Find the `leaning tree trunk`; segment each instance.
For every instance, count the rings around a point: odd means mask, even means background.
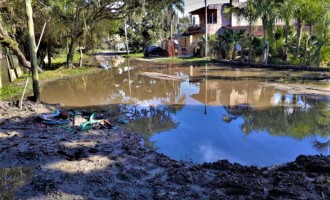
[[[19,48],[17,42],[9,36],[9,35],[3,27],[0,21],[0,44],[4,45],[4,46],[9,48],[17,58],[19,62],[22,66],[31,70],[31,66],[30,62],[26,60],[26,58]],[[38,68],[38,72],[41,73],[43,69],[39,68]]]
[[[39,79],[38,75],[37,56],[37,50],[35,40],[34,28],[33,17],[33,13],[31,4],[31,0],[25,0],[26,10],[26,15],[28,24],[29,42],[30,56],[32,72],[33,87],[34,99],[36,102],[40,102],[40,96]]]

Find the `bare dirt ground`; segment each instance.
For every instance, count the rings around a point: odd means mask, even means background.
[[[120,129],[97,129],[83,132],[74,127],[52,126],[45,126],[37,122],[37,116],[41,113],[51,113],[56,107],[47,105],[24,102],[23,110],[8,102],[0,102],[0,199],[93,199],[97,200],[108,199],[330,199],[330,156],[299,156],[295,162],[273,167],[262,168],[242,166],[238,164],[232,164],[225,160],[198,165],[190,163],[175,161],[154,151],[144,148],[139,135]]]
[[[292,84],[286,83],[285,84],[279,83],[269,83],[266,85],[272,86],[276,87],[275,88],[287,91],[290,91],[291,94],[308,94],[317,95],[330,96],[330,82],[328,80],[329,86],[329,87],[321,87],[313,85],[306,85],[296,84],[290,83]]]

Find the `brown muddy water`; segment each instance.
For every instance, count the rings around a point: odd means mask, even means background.
[[[42,88],[41,97],[43,102],[52,103],[59,103],[67,108],[92,109],[109,109],[109,117],[122,126],[141,134],[145,139],[145,145],[174,159],[179,160],[191,161],[196,163],[211,162],[224,159],[246,165],[267,166],[292,161],[300,154],[309,155],[321,154],[330,155],[330,97],[326,95],[310,95],[303,92],[294,94],[274,86],[274,81],[281,81],[281,76],[287,76],[290,72],[277,72],[260,69],[223,67],[210,64],[199,66],[194,65],[182,66],[136,61],[128,61],[119,67],[101,71],[100,73],[51,83]]]

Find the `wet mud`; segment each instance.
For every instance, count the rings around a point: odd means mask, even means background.
[[[293,162],[278,166],[271,166],[263,168],[243,166],[223,160],[212,163],[196,164],[172,160],[166,156],[144,147],[139,135],[120,128],[114,129],[93,129],[82,132],[77,127],[55,126],[46,126],[38,123],[37,116],[42,113],[52,112],[58,107],[53,105],[37,104],[28,101],[23,104],[22,110],[9,102],[0,102],[0,199],[93,199],[97,200],[106,199],[330,199],[330,156],[300,156]]]

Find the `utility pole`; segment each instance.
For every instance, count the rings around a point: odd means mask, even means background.
[[[38,103],[40,103],[40,95],[39,78],[38,74],[37,55],[37,49],[35,41],[34,25],[33,18],[33,13],[32,9],[31,0],[25,0],[25,4],[26,16],[28,28],[29,42],[30,58],[32,74],[32,78],[33,82],[32,83],[33,87],[34,101]]]
[[[126,18],[124,21],[125,38],[125,42],[126,50],[127,55],[129,55],[128,40],[127,31],[127,27]]]
[[[208,55],[208,34],[207,19],[207,0],[205,0],[205,57],[209,56]]]
[[[177,37],[178,43],[178,47],[177,54],[178,56],[182,54],[181,51],[181,46],[180,41],[181,43],[180,27],[180,23],[178,22],[177,26],[178,32]]]

